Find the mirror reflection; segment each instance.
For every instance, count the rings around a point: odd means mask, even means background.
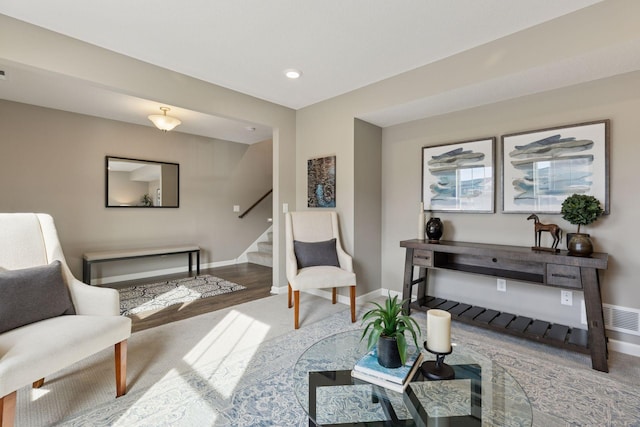
[[[175,163],[153,161],[106,156],[106,207],[154,207],[177,208],[179,204],[179,165]]]

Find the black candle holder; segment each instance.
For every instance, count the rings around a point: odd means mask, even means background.
[[[437,356],[435,361],[427,361],[422,364],[420,368],[423,375],[430,380],[449,380],[455,378],[455,373],[452,367],[444,363],[445,356],[452,353],[452,346],[449,351],[445,353],[432,351],[428,348],[426,340],[424,343],[424,348],[429,352]]]

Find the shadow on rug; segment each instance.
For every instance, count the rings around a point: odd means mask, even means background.
[[[186,303],[201,299],[245,289],[244,286],[210,275],[199,276],[142,285],[138,285],[119,289],[120,297],[120,310],[122,315],[132,315],[148,311],[166,308],[173,305]]]

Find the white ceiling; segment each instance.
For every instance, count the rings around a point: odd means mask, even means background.
[[[155,0],[112,0],[100,3],[74,0],[0,0],[0,13],[187,75],[294,109],[302,108],[469,49],[596,3],[601,0],[321,0],[190,0],[182,2]],[[145,115],[157,113],[158,101],[139,99],[107,91],[70,78],[5,62],[0,57],[0,65],[7,70],[7,81],[0,80],[0,98],[7,99],[135,123],[149,125]],[[176,108],[171,113],[183,121],[178,131],[248,143],[270,138],[270,129],[248,123],[240,123]],[[382,126],[418,118],[433,108],[423,102],[371,114],[370,119]],[[304,73],[299,80],[285,79],[283,71],[289,68],[298,68]],[[469,105],[447,105],[449,109],[469,108]],[[503,92],[502,97],[519,96]],[[246,127],[257,127],[250,133]]]

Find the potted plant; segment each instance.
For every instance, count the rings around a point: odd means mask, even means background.
[[[407,342],[405,336],[407,330],[411,335],[416,348],[418,348],[417,338],[417,334],[420,334],[420,328],[416,321],[404,312],[403,305],[406,301],[398,301],[398,295],[394,296],[393,298],[389,295],[385,302],[384,306],[374,302],[375,308],[365,313],[362,318],[363,324],[367,322],[366,326],[361,337],[361,340],[368,336],[368,349],[370,350],[377,344],[378,362],[383,366],[390,368],[396,368],[402,366],[406,361]]]
[[[141,199],[142,206],[148,207],[153,206],[153,202],[149,194],[147,193],[148,194],[144,194]]]
[[[582,256],[590,256],[593,251],[593,245],[588,234],[579,233],[581,225],[587,225],[593,223],[597,218],[603,214],[603,210],[598,200],[593,196],[582,194],[573,194],[564,200],[561,209],[562,218],[574,225],[578,225],[577,232],[568,240],[568,250],[571,255]]]

